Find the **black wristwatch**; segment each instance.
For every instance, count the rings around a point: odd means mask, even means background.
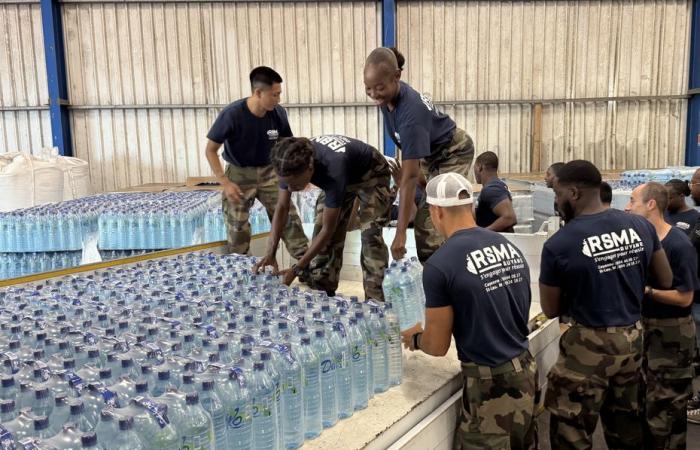
[[[306,271],[306,268],[302,268],[300,267],[296,264],[294,264],[291,269],[292,269],[292,273],[297,277],[298,277]]]
[[[418,332],[418,333],[413,334],[412,338],[413,342],[413,346],[414,350],[416,350],[420,349],[418,343],[419,336],[423,335],[422,334],[422,332]]]

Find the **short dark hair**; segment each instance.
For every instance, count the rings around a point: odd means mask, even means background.
[[[309,167],[314,155],[314,150],[313,145],[309,139],[301,137],[290,137],[279,140],[272,148],[270,155],[271,164],[278,176],[292,176],[301,174]]]
[[[600,186],[600,198],[602,203],[611,204],[612,202],[613,195],[612,191],[612,187],[606,182],[602,182]]]
[[[674,193],[683,195],[683,196],[687,197],[691,195],[691,190],[688,181],[677,179],[673,179],[669,181],[664,185],[672,189]]]
[[[560,184],[571,185],[575,185],[579,187],[592,188],[600,189],[602,178],[599,169],[589,161],[585,160],[573,160],[573,161],[566,163],[560,170],[557,177]]]
[[[558,174],[561,169],[565,164],[566,163],[560,162],[555,162],[549,166],[548,170],[550,170],[554,176],[558,176]]]
[[[498,156],[492,151],[486,151],[478,156],[475,163],[482,165],[485,169],[498,170],[499,161]]]
[[[282,83],[283,81],[282,77],[276,71],[269,67],[265,66],[260,66],[253,69],[250,73],[249,77],[252,89],[261,88],[268,88],[272,87],[276,83]]]
[[[667,209],[668,203],[668,192],[666,188],[661,184],[657,182],[649,182],[644,185],[642,192],[643,201],[647,202],[652,199],[656,201],[657,209],[662,213]]]
[[[405,58],[396,47],[378,47],[369,54],[366,60],[366,65],[382,66],[389,71],[402,70],[405,63]]]

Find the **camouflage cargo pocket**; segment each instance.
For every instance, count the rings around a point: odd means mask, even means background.
[[[510,450],[510,437],[506,434],[488,434],[467,432],[459,427],[455,433],[453,446],[453,450]]]

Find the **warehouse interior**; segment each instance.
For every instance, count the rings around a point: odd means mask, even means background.
[[[662,288],[648,260],[630,324],[637,329],[635,423],[646,448],[700,448],[700,354],[693,330],[692,348],[674,350],[683,368],[662,366],[660,379],[685,371],[676,397],[649,419],[649,342],[653,342],[642,302],[654,302],[654,290],[674,292],[693,301],[669,304],[684,312],[658,320],[679,320],[660,339],[700,325],[699,239],[700,169],[700,2],[689,0],[500,1],[354,0],[0,0],[0,433],[2,448],[70,449],[75,448],[332,449],[567,448],[562,429],[584,418],[575,405],[570,418],[551,421],[560,368],[566,366],[566,334],[577,327],[615,333],[623,323],[584,326],[576,310],[551,312],[553,244],[583,212],[567,214],[566,176],[588,189],[577,161],[586,161],[611,189],[609,210],[634,215],[637,195],[652,210],[662,203],[661,219],[683,232],[691,258],[680,258],[693,279],[680,287],[671,253],[665,251],[674,282]],[[497,326],[483,309],[461,325],[458,302],[494,302],[488,288],[454,296],[454,333],[444,356],[430,353],[438,295],[426,279],[432,259],[455,239],[435,222],[441,203],[431,203],[431,181],[448,171],[464,175],[472,226],[480,228],[478,212],[494,179],[507,191],[508,214],[493,207],[494,219],[512,217],[513,222],[489,238],[513,250],[524,266],[522,326],[505,334],[519,334],[536,369],[530,417],[494,412],[502,441],[479,441],[489,420],[475,404],[466,365],[485,366],[464,352],[499,333],[465,339],[465,327]],[[368,80],[378,53],[397,74],[394,100],[385,102]],[[313,149],[310,172],[298,190],[288,170],[287,141]],[[597,411],[582,448],[618,448],[604,413]],[[415,92],[434,122],[400,128],[399,97],[406,104]],[[472,152],[458,165],[443,162],[463,129]],[[408,132],[426,125],[430,152],[416,157]],[[258,124],[252,117],[281,121],[257,140],[249,140]],[[348,147],[321,161],[318,147],[335,139]],[[421,210],[439,242],[427,255]],[[364,343],[363,366],[355,365],[354,331]],[[670,220],[672,195],[690,222]],[[282,91],[272,106],[261,109],[271,86]],[[669,429],[665,443],[654,435],[654,419]],[[584,378],[572,388],[583,399],[591,388]],[[446,141],[434,143],[444,121],[452,124]],[[521,419],[531,428],[525,441],[515,438]],[[476,274],[467,255],[453,265]],[[649,187],[661,184],[666,201],[657,201]],[[576,288],[561,287],[561,303],[575,296]],[[343,159],[342,183],[332,165],[338,155]],[[252,191],[238,169],[253,169]],[[573,164],[559,180],[551,168]],[[614,398],[611,386],[594,409]],[[315,382],[305,365],[315,355]],[[240,163],[264,155],[265,164]],[[665,235],[652,233],[658,251]],[[316,185],[325,163],[330,175]],[[306,239],[301,252],[290,243]],[[337,185],[344,202],[334,204]],[[311,254],[320,236],[328,240]],[[489,364],[494,379],[501,364]],[[253,77],[262,66],[266,81]],[[416,161],[416,180],[407,175]],[[326,350],[330,371],[321,363]]]

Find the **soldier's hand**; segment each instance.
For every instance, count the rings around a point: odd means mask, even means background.
[[[409,350],[414,350],[413,345],[412,339],[414,334],[421,332],[423,332],[423,328],[420,322],[408,329],[401,332],[401,338],[405,348]]]
[[[280,272],[280,275],[282,275],[282,283],[288,286],[293,282],[296,277],[293,270],[290,268],[291,269],[286,269]]]
[[[405,247],[406,241],[406,237],[405,233],[399,233],[397,232],[391,246],[391,251],[393,259],[398,260],[403,258],[407,252]]]
[[[253,266],[253,273],[258,273],[262,269],[268,266],[273,266],[273,274],[279,273],[278,264],[275,255],[267,255],[258,262]]]
[[[240,203],[242,199],[243,194],[239,186],[235,183],[229,180],[225,180],[222,184],[224,194],[230,202],[235,203]]]

